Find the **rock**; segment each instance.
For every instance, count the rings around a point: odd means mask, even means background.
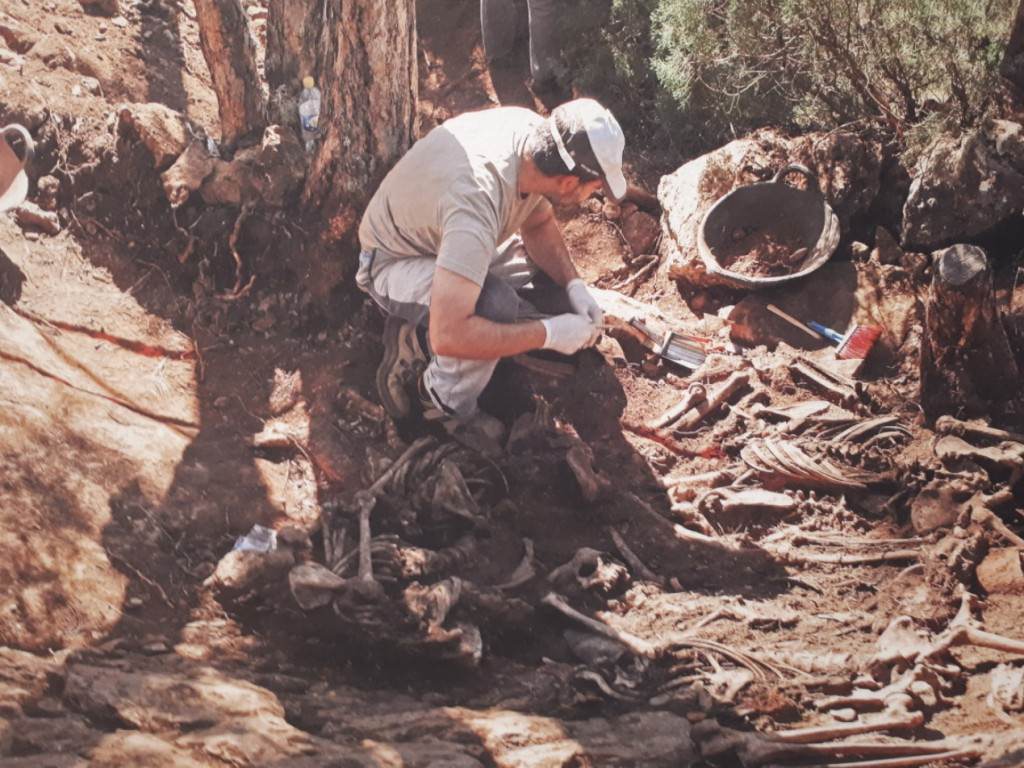
[[[120,137],[134,137],[143,143],[153,156],[155,167],[159,170],[165,169],[185,151],[192,140],[186,117],[162,104],[149,103],[147,104],[124,104],[117,108],[117,132]]]
[[[50,656],[43,658],[27,652],[4,647],[0,647],[0,717],[20,717],[22,713],[22,706],[29,707],[32,702],[42,697],[51,684],[59,682],[62,675],[59,659]]]
[[[809,134],[791,139],[771,130],[765,130],[730,143],[708,154],[690,161],[662,179],[657,193],[663,211],[662,226],[664,235],[662,248],[667,257],[670,277],[700,288],[722,283],[719,279],[707,275],[697,249],[698,227],[705,213],[717,200],[738,186],[768,180],[772,176],[763,169],[776,170],[789,163],[797,162],[808,166],[817,174],[823,193],[839,219],[842,231],[848,230],[851,221],[867,212],[879,191],[882,156],[881,148],[845,131]]]
[[[16,720],[12,724],[11,750],[17,754],[26,754],[50,752],[65,753],[74,753],[93,742],[96,734],[83,718],[63,713],[55,717],[33,717]]]
[[[32,55],[41,60],[45,65],[51,69],[63,68],[73,70],[77,62],[77,58],[69,46],[61,39],[53,35],[46,35],[33,46],[31,51]]]
[[[940,528],[950,528],[955,524],[963,508],[964,500],[957,501],[957,491],[950,487],[949,483],[942,480],[933,480],[924,486],[911,505],[911,521],[916,533],[925,534]]]
[[[57,235],[61,230],[60,221],[56,213],[43,210],[34,203],[27,201],[14,210],[15,219],[21,227],[32,227],[40,230],[49,235]]]
[[[855,722],[858,716],[856,710],[849,708],[841,708],[830,711],[831,716],[836,720],[840,722]]]
[[[858,241],[854,241],[850,243],[850,253],[852,258],[856,260],[867,258],[872,250],[865,244]]]
[[[66,25],[62,22],[58,20],[54,22],[54,30],[59,33],[70,36],[72,34],[72,30]]]
[[[990,594],[1024,594],[1024,570],[1021,559],[1021,551],[1016,548],[993,549],[977,567],[977,578],[982,587]]]
[[[84,77],[81,82],[82,87],[89,93],[95,95],[99,95],[102,89],[100,81],[94,77]]]
[[[317,563],[310,562],[296,566],[290,571],[288,579],[290,588],[293,596],[301,608],[308,611],[324,606],[330,603],[338,592],[344,589],[347,582],[324,566]]]
[[[60,189],[60,182],[55,176],[48,175],[41,177],[37,183],[37,204],[43,210],[52,212],[56,210],[58,202],[58,197]]]
[[[996,120],[958,137],[942,136],[935,140],[923,154],[914,170],[910,191],[904,207],[901,240],[904,247],[919,246],[921,250],[927,250],[956,241],[967,241],[1018,214],[1024,206],[1024,127],[1015,122]]]
[[[203,728],[222,720],[263,716],[284,717],[283,707],[270,691],[247,682],[229,677],[211,667],[186,664],[172,656],[145,664],[135,661],[131,670],[80,664],[70,665],[63,699],[69,707],[90,719],[108,722],[111,718],[142,731],[159,732],[170,730],[185,731]]]
[[[293,131],[278,125],[273,125],[266,128],[260,145],[239,150],[232,161],[215,160],[213,173],[202,186],[201,195],[207,204],[238,205],[258,201],[270,207],[283,207],[298,191],[304,179],[306,159],[305,154]]]
[[[112,19],[111,23],[115,26],[119,28],[126,28],[130,25],[127,19],[122,16],[117,16]]]
[[[71,93],[72,97],[77,98],[82,96],[83,92],[82,86],[78,84],[74,84],[71,89]]]
[[[152,734],[121,730],[105,736],[96,747],[90,751],[88,765],[92,768],[125,768],[125,766],[137,766],[141,768],[207,768],[211,764],[206,761],[200,762],[193,758],[188,749],[180,748]]]
[[[167,171],[162,174],[161,178],[166,196],[172,208],[178,208],[187,201],[191,193],[199,189],[214,170],[214,158],[208,153],[205,142],[194,140]]]
[[[17,53],[22,54],[26,53],[34,47],[40,38],[36,32],[9,20],[0,20],[0,37],[9,49]]]
[[[882,264],[889,265],[897,265],[902,263],[904,253],[894,237],[883,227],[878,226],[875,230],[875,246],[870,253],[870,257]]]
[[[290,549],[278,549],[268,552],[262,552],[247,550],[232,550],[221,559],[213,573],[202,584],[218,593],[237,595],[277,580],[284,581],[284,576],[294,563],[294,558]]]
[[[630,215],[621,219],[620,226],[623,234],[633,254],[639,255],[653,252],[654,246],[661,232],[659,221],[654,217],[644,212],[637,210]]]
[[[120,12],[118,0],[78,0],[84,11],[92,14],[111,17],[116,15]]]

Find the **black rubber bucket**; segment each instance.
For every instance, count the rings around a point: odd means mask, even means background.
[[[840,235],[838,219],[823,197],[816,175],[803,165],[791,164],[781,169],[771,180],[736,188],[717,201],[704,216],[698,232],[698,249],[707,271],[735,287],[754,289],[776,285],[803,277],[825,264],[837,248]],[[801,247],[808,249],[806,255],[785,275],[757,276],[729,270],[719,259],[733,240],[736,230],[770,231],[783,225],[797,232]],[[790,173],[801,173],[808,181],[808,189],[800,189],[785,182]]]

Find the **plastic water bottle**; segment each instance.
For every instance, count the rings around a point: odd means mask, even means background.
[[[303,88],[300,95],[298,108],[302,137],[307,151],[311,151],[320,135],[318,125],[321,103],[321,91],[316,87],[314,77],[307,76],[302,80]]]

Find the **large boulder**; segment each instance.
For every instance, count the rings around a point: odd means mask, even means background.
[[[822,191],[838,217],[843,231],[864,215],[874,202],[879,192],[882,161],[881,147],[852,133],[841,131],[809,134],[791,139],[774,131],[766,130],[732,142],[712,152],[688,162],[673,173],[662,178],[657,192],[662,208],[663,247],[670,277],[695,286],[720,285],[720,280],[706,273],[697,250],[698,227],[705,213],[716,201],[736,187],[770,179],[778,169],[789,163],[798,163],[808,166],[817,174]]]
[[[967,241],[1021,212],[1024,207],[1024,128],[1018,123],[996,119],[978,129],[957,137],[943,136],[936,139],[922,155],[915,169],[909,195],[904,207],[901,239],[904,245],[928,250],[956,241]]]

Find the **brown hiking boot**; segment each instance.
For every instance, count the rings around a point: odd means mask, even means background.
[[[384,352],[382,360],[377,370],[376,383],[380,402],[393,419],[404,419],[410,415],[411,407],[409,390],[427,363],[426,356],[418,339],[415,326],[391,314],[386,320],[383,336]]]

